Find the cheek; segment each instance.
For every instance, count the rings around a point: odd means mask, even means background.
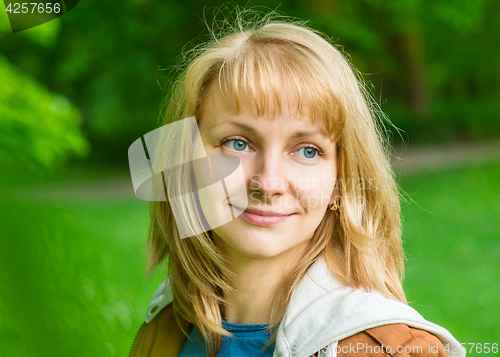
[[[333,175],[309,175],[309,177],[306,175],[293,182],[293,189],[296,193],[301,205],[309,211],[317,209],[324,209],[328,204],[334,189],[335,179]]]

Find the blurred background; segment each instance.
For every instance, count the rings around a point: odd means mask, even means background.
[[[224,2],[132,0],[116,2],[82,0],[73,10],[58,19],[18,33],[12,33],[4,4],[0,5],[0,304],[0,356],[126,356],[143,318],[152,294],[164,277],[159,273],[146,282],[143,253],[148,231],[148,203],[135,198],[128,168],[127,149],[135,139],[157,127],[162,100],[169,87],[168,78],[182,48],[202,41],[207,34],[204,15],[209,23],[225,14],[214,15],[214,8]],[[384,112],[400,131],[386,125],[392,145],[394,167],[403,195],[403,240],[407,256],[405,286],[410,304],[428,319],[447,328],[462,343],[500,343],[500,70],[500,6],[496,0],[317,0],[249,1],[239,5],[264,5],[303,20],[329,36],[348,53]],[[474,346],[470,354],[481,354]]]

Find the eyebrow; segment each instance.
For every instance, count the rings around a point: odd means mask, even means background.
[[[306,131],[298,131],[294,133],[291,137],[292,138],[299,138],[313,136],[317,135],[321,135],[327,137],[327,135],[326,131],[322,130]]]
[[[312,136],[321,135],[328,137],[328,136],[327,132],[323,129],[317,129],[319,130],[307,131],[298,131],[291,135],[292,139]],[[258,134],[256,130],[252,127],[246,124],[238,122],[230,121],[225,121],[225,122],[213,125],[211,128],[212,129],[218,126],[225,124],[232,124],[252,133],[257,134]]]
[[[216,124],[211,127],[211,129],[226,124],[231,124],[239,127],[245,130],[249,131],[253,133],[257,133],[255,129],[252,127],[243,123],[231,121],[225,121]]]

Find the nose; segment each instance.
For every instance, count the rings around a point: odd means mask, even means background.
[[[251,192],[255,192],[258,191],[265,199],[271,199],[274,197],[284,195],[288,188],[288,181],[286,175],[286,169],[285,164],[280,152],[276,150],[269,151],[261,153],[263,154],[256,157],[256,166],[251,178],[249,187]]]

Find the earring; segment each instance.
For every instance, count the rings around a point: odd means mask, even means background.
[[[333,204],[330,205],[329,203],[328,207],[330,211],[334,211],[338,209],[337,201],[335,200],[334,199]]]

